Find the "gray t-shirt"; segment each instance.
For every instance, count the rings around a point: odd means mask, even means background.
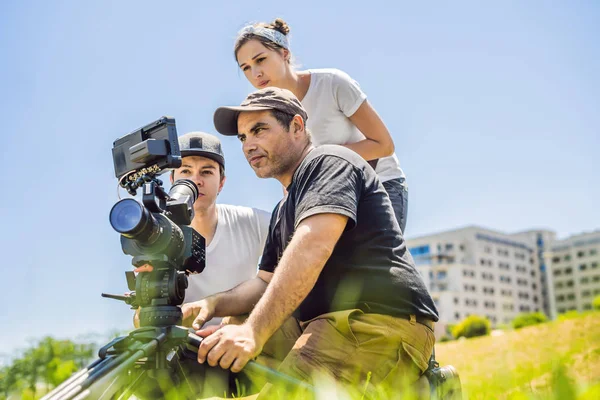
[[[366,312],[397,316],[413,314],[438,320],[438,312],[405,244],[388,195],[375,172],[358,154],[344,147],[335,145],[324,145],[310,151],[295,172],[286,198],[281,201],[272,214],[265,248],[259,269],[274,272],[280,259],[296,228],[303,219],[319,213],[334,213],[348,216],[348,223],[332,254],[326,263],[314,287],[295,312],[296,318],[306,321],[324,313],[358,308]]]

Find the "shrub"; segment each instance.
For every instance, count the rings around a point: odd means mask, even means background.
[[[489,334],[491,330],[491,325],[488,319],[484,317],[476,315],[471,315],[463,320],[454,327],[452,331],[453,336],[457,338],[462,337],[468,338],[480,336],[484,336]]]
[[[523,327],[539,324],[547,321],[546,315],[541,312],[535,312],[533,313],[524,313],[517,315],[513,321],[512,320],[512,325],[514,329],[519,329]]]
[[[593,299],[592,305],[594,310],[599,310],[600,312],[600,294]]]
[[[575,310],[571,310],[569,311],[565,311],[567,312],[558,315],[557,319],[558,321],[562,321],[571,319],[578,318],[580,315],[579,311]]]

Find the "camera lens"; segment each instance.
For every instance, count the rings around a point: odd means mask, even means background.
[[[143,222],[143,206],[134,199],[128,198],[129,199],[124,199],[116,203],[111,210],[110,215],[110,222],[113,228],[118,232],[122,234],[127,234],[137,230],[138,226]]]

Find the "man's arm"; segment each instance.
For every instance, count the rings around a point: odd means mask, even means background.
[[[184,326],[191,326],[196,329],[200,329],[205,322],[215,317],[235,316],[248,313],[252,310],[264,292],[273,274],[266,271],[259,270],[256,277],[243,282],[234,288],[224,292],[217,293],[195,302],[187,303],[182,305],[183,319]]]
[[[278,265],[270,284],[250,315],[248,322],[258,336],[266,340],[274,333],[302,302],[314,286],[325,264],[331,255],[339,238],[345,229],[348,217],[338,214],[316,214],[301,221],[297,228]]]
[[[204,362],[206,358],[211,366],[219,365],[223,368],[231,368],[233,372],[239,372],[249,360],[259,354],[264,344],[301,303],[312,289],[326,262],[331,255],[337,242],[345,229],[348,217],[337,214],[318,214],[305,218],[298,226],[279,263],[268,287],[252,311],[246,323],[241,326],[226,326],[204,339],[198,353],[198,362]]]
[[[227,291],[215,294],[216,300],[215,317],[223,317],[233,315],[239,315],[249,313],[254,307],[265,291],[274,273],[259,270],[255,278],[248,280],[233,288]]]

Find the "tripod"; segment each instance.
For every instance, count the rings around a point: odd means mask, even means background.
[[[147,327],[136,329],[126,336],[117,338],[99,349],[99,358],[82,370],[76,373],[43,398],[43,400],[115,399],[126,399],[133,395],[140,398],[153,398],[186,399],[197,398],[203,383],[188,378],[184,367],[185,361],[191,362],[196,360],[197,351],[203,339],[184,327],[175,325],[160,327]],[[262,375],[272,384],[297,387],[312,392],[312,386],[254,362],[249,361],[242,372]]]

